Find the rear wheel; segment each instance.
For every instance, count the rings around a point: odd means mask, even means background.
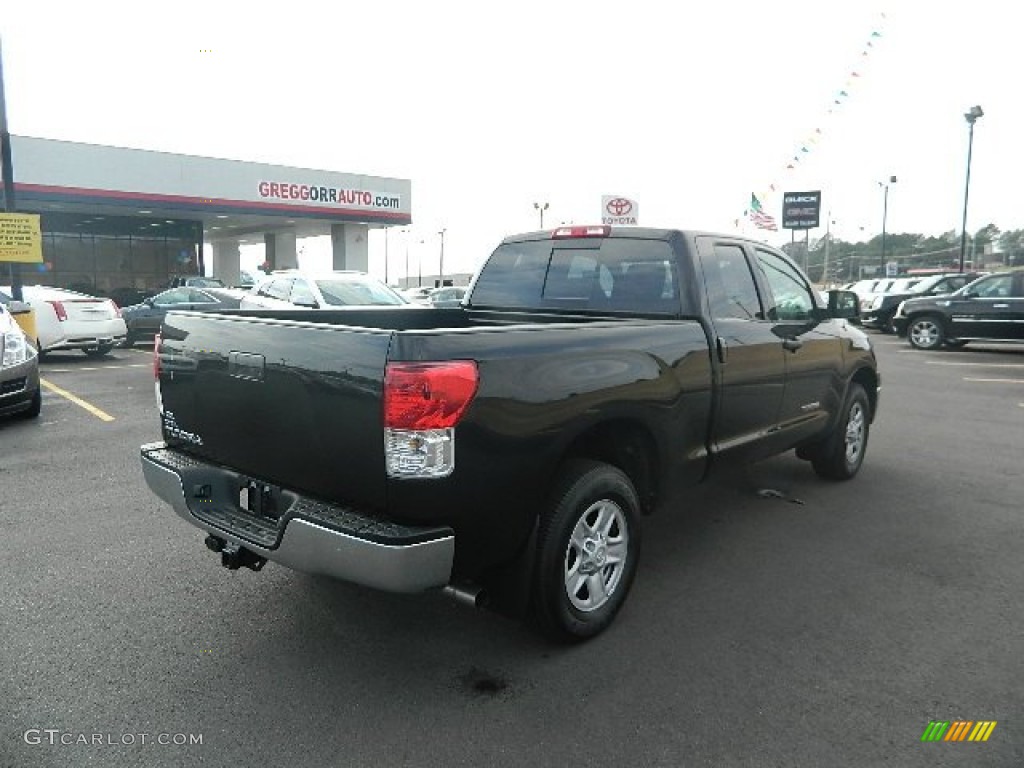
[[[934,315],[925,315],[912,320],[908,327],[908,340],[913,348],[925,350],[933,350],[942,346],[945,336],[940,318]]]
[[[548,508],[541,519],[533,592],[533,616],[540,629],[554,639],[565,642],[577,642],[595,636],[609,626],[626,599],[636,571],[640,547],[639,499],[631,481],[621,470],[605,463],[579,460],[569,464],[557,483]]]
[[[870,405],[863,387],[857,383],[851,383],[839,423],[830,436],[807,452],[810,456],[814,470],[822,478],[832,480],[847,480],[855,476],[863,463],[868,441],[870,421]]]

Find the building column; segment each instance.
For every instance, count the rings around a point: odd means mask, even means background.
[[[368,273],[368,226],[361,224],[336,224],[331,226],[332,258],[332,269],[337,270],[356,270]]]
[[[296,244],[296,235],[294,230],[264,233],[266,261],[270,271],[277,269],[293,269],[298,268]]]
[[[240,245],[238,240],[223,240],[219,239],[212,241],[212,276],[219,278],[227,285],[231,286],[240,284]]]

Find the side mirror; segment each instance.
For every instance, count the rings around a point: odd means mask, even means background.
[[[860,316],[859,301],[857,294],[851,291],[837,290],[830,290],[828,293],[828,313],[831,318],[858,321]]]

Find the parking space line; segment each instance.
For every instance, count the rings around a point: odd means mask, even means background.
[[[61,373],[83,371],[89,371],[112,370],[132,368],[143,368],[148,367],[149,363],[141,363],[137,364],[112,365],[89,367],[61,368],[45,368],[46,373]]]
[[[1024,363],[998,363],[976,362],[958,362],[936,361],[926,361],[926,364],[934,365],[953,366],[975,366],[1001,368],[1024,368]]]
[[[989,378],[978,378],[964,377],[964,381],[988,383],[1009,383],[1024,384],[1024,379]]]
[[[58,395],[81,407],[90,413],[103,421],[109,422],[114,420],[114,417],[67,391],[40,377],[40,382],[44,387]]]

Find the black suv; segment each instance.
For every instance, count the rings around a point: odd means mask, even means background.
[[[971,272],[967,273],[952,273],[928,276],[915,284],[911,290],[877,294],[867,307],[862,308],[861,321],[864,326],[877,328],[887,333],[894,333],[893,319],[898,307],[903,300],[950,294],[981,276],[981,273]]]
[[[893,324],[898,334],[907,336],[912,347],[919,349],[936,349],[942,346],[958,347],[972,340],[1024,341],[1024,269],[992,274],[979,278],[950,295],[906,300],[900,304],[893,319]]]

